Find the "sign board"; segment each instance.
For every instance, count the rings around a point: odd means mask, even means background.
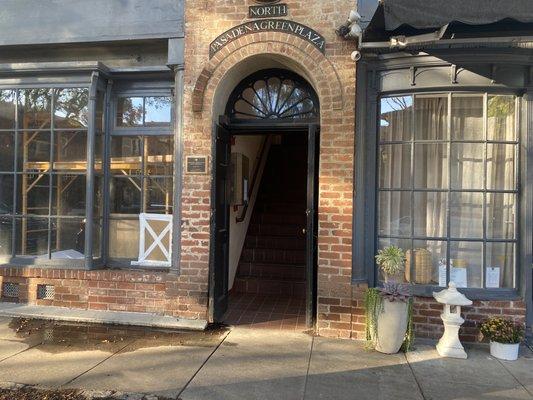
[[[248,34],[271,31],[283,32],[297,36],[307,41],[323,53],[325,53],[326,42],[324,37],[312,29],[302,24],[292,21],[281,19],[263,19],[250,21],[232,28],[218,36],[210,45],[209,57],[211,58],[220,50],[230,43]]]
[[[208,156],[186,156],[186,174],[194,174],[199,175],[208,173]]]
[[[249,6],[249,18],[260,18],[279,17],[288,15],[288,6],[285,4],[276,4],[272,5]]]

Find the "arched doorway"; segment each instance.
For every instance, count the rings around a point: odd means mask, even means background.
[[[305,326],[313,327],[316,315],[317,211],[318,142],[319,132],[319,100],[312,86],[301,76],[289,70],[275,68],[262,70],[245,77],[233,90],[226,104],[225,113],[214,126],[212,172],[210,278],[210,311],[213,322],[228,319],[228,304],[229,290],[251,294],[246,299],[253,298],[269,304],[262,310],[263,304],[240,304],[240,312],[247,306],[257,313],[253,318],[249,313],[243,323],[261,322],[263,326],[280,327],[282,314],[274,312],[276,299],[282,299],[290,304],[301,304],[298,317],[305,318]],[[256,142],[259,136],[261,144],[246,156],[233,150],[240,139],[251,138]],[[260,321],[249,320],[260,315]],[[231,234],[240,230],[240,235]],[[234,317],[231,323],[239,322]]]

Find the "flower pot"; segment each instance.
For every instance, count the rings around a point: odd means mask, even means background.
[[[383,308],[378,318],[377,325],[377,331],[376,350],[383,353],[390,354],[394,354],[399,351],[403,343],[407,329],[408,319],[408,304],[405,302],[396,301],[392,302],[387,299],[383,299]]]
[[[515,361],[518,357],[520,343],[512,344],[501,343],[490,341],[490,354],[495,357],[499,359],[511,361]]]

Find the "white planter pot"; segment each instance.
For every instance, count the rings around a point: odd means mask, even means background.
[[[490,341],[490,354],[495,357],[499,359],[511,361],[517,360],[519,352],[519,348],[520,344],[519,343],[513,344],[507,344],[495,342]]]
[[[400,349],[404,340],[407,329],[408,309],[408,303],[399,301],[393,302],[383,298],[383,309],[378,318],[377,325],[377,331],[376,350],[383,353],[390,354],[396,354]]]

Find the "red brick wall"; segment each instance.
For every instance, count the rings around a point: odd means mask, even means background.
[[[367,285],[355,285],[353,289],[351,302],[341,297],[319,298],[319,304],[320,320],[319,324],[328,325],[328,332],[333,336],[364,340],[366,323],[364,303],[364,293]],[[526,303],[521,300],[513,301],[475,301],[472,306],[462,308],[462,316],[466,320],[460,332],[461,339],[467,342],[475,342],[480,340],[479,325],[485,319],[492,316],[498,316],[511,319],[518,323],[525,324],[526,320]],[[413,320],[416,337],[420,338],[437,339],[441,337],[443,332],[443,325],[440,317],[443,307],[432,298],[422,297],[416,297],[414,301],[413,314]]]
[[[248,20],[248,6],[258,4],[251,0],[187,0],[186,4],[185,93],[185,155],[210,154],[212,121],[218,119],[218,115],[213,115],[213,108],[219,108],[217,90],[237,66],[246,61],[261,70],[261,62],[254,61],[254,57],[267,55],[271,58],[287,65],[295,65],[296,72],[303,74],[315,88],[320,99],[321,115],[319,218],[319,264],[318,275],[319,299],[332,297],[351,306],[351,257],[355,100],[355,63],[349,58],[355,43],[338,38],[335,31],[347,18],[355,3],[351,0],[288,0],[289,15],[283,18],[302,23],[314,29],[324,36],[327,42],[325,55],[297,36],[279,32],[265,32],[246,35],[227,46],[209,60],[209,43],[223,32]],[[209,235],[209,177],[185,178],[183,197],[184,201],[183,262],[184,271],[180,281],[191,283],[192,274],[201,280],[194,282],[199,285],[189,297],[194,298],[198,288],[203,289],[207,286]],[[338,321],[330,321],[319,315],[319,333],[337,337]],[[338,315],[344,321],[350,313]]]
[[[184,307],[178,301],[179,293],[176,277],[167,273],[159,272],[125,271],[115,271],[111,270],[91,271],[57,269],[23,268],[6,267],[0,269],[0,283],[7,282],[19,283],[20,302],[32,304],[85,309],[156,313],[168,315],[181,316],[196,319],[205,317],[203,311],[205,306],[191,303]],[[38,284],[49,284],[55,286],[55,296],[53,300],[43,300],[37,299],[37,288]]]

